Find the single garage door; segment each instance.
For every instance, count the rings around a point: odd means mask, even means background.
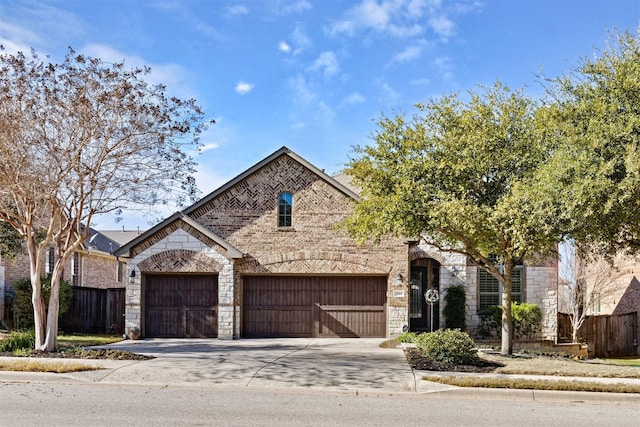
[[[145,337],[217,337],[217,307],[218,281],[216,275],[145,275]]]
[[[243,308],[243,337],[384,337],[386,333],[386,300],[387,278],[375,276],[368,277],[330,276],[311,277],[297,276],[244,276]]]

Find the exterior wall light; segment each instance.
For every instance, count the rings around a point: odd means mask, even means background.
[[[403,277],[401,273],[398,273],[396,276],[396,285],[399,286],[403,285]]]

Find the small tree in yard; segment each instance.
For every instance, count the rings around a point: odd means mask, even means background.
[[[538,119],[538,110],[535,103],[519,91],[513,92],[499,82],[480,93],[470,92],[468,101],[464,101],[457,95],[449,95],[417,107],[420,113],[408,122],[401,116],[381,118],[374,145],[355,148],[355,157],[348,165],[347,171],[362,189],[361,200],[356,204],[354,214],[345,222],[345,227],[360,241],[391,235],[419,238],[441,250],[463,254],[498,280],[502,290],[502,354],[512,354],[512,322],[511,305],[512,273],[520,261],[544,258],[553,254],[555,245],[562,237],[556,198],[559,191],[553,181],[533,178],[537,169],[549,159],[553,147]]]
[[[150,69],[126,69],[123,63],[107,64],[98,59],[80,55],[70,49],[61,63],[42,61],[33,51],[29,57],[22,53],[0,55],[0,221],[12,227],[20,234],[29,257],[35,330],[35,349],[54,351],[57,347],[60,281],[65,262],[89,235],[89,226],[95,215],[118,212],[132,206],[152,206],[174,201],[178,203],[195,198],[194,162],[184,149],[187,145],[197,144],[199,135],[204,128],[203,113],[193,100],[185,101],[166,95],[164,85],[148,85],[144,78]],[[51,294],[47,303],[43,301],[40,276],[44,251],[53,243],[56,253],[51,278]]]
[[[585,322],[590,309],[595,309],[602,301],[617,295],[625,284],[617,280],[630,273],[630,268],[619,268],[613,265],[604,257],[593,259],[589,262],[576,255],[575,247],[574,250],[567,251],[560,264],[561,273],[564,277],[559,283],[558,298],[559,312],[567,314],[571,328],[571,338],[574,343],[579,342],[578,332]]]

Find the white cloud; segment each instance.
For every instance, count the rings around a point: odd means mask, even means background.
[[[236,5],[227,8],[226,11],[227,16],[245,15],[249,13],[249,8],[243,5]]]
[[[434,67],[435,66],[439,73],[441,77],[444,81],[449,81],[453,80],[454,76],[454,69],[453,64],[451,58],[446,56],[436,58],[433,62]]]
[[[125,68],[143,67],[147,66],[151,68],[151,72],[143,78],[150,84],[162,84],[167,86],[167,92],[176,96],[184,98],[190,98],[195,97],[194,90],[188,86],[186,82],[188,75],[188,71],[182,66],[175,64],[152,64],[140,57],[128,55],[109,46],[100,44],[89,44],[79,49],[79,52],[95,58],[100,58],[102,61],[114,63],[124,61]]]
[[[395,55],[392,59],[393,62],[398,62],[403,63],[408,62],[415,59],[419,57],[422,51],[422,46],[410,46],[401,52]]]
[[[334,53],[330,51],[328,51],[320,54],[319,56],[309,68],[309,70],[314,71],[321,71],[326,79],[336,74],[340,70],[340,66]]]
[[[301,105],[309,105],[315,98],[315,94],[311,86],[306,80],[303,75],[297,75],[289,80],[288,85],[291,89],[293,93],[293,101]]]
[[[241,94],[239,95],[244,95],[250,92],[254,87],[254,85],[243,81],[239,81],[241,82],[238,82],[235,88],[236,93]]]
[[[297,55],[306,50],[313,44],[307,35],[304,26],[301,24],[297,24],[294,29],[291,36],[295,47],[293,51],[293,55]]]
[[[299,0],[287,5],[282,7],[281,13],[286,14],[300,13],[308,10],[312,9],[312,4],[307,0]]]
[[[455,23],[444,15],[432,16],[428,21],[430,28],[438,35],[445,40],[454,35],[455,35]]]
[[[366,98],[362,95],[360,93],[354,92],[356,93],[352,93],[347,96],[342,100],[341,105],[353,105],[362,104],[366,102]]]
[[[425,33],[428,28],[437,36],[445,41],[456,34],[456,24],[452,18],[453,17],[469,13],[481,7],[481,3],[477,2],[470,5],[463,5],[447,3],[437,0],[363,0],[358,4],[347,10],[342,17],[324,29],[329,35],[345,35],[351,37],[359,36],[360,32],[370,31],[382,34],[387,34],[400,38],[415,37]]]
[[[278,49],[283,52],[288,53],[291,51],[291,48],[289,44],[288,44],[284,41],[280,41],[278,45]]]
[[[391,106],[396,105],[400,98],[400,94],[387,83],[382,81],[378,81],[377,84],[380,88],[379,93],[379,102],[384,105]]]
[[[200,147],[199,151],[202,153],[219,148],[219,144],[217,143],[207,143]]]
[[[342,34],[353,37],[360,30],[371,30],[381,33],[388,33],[397,37],[405,37],[418,35],[424,31],[419,19],[422,14],[422,2],[416,1],[405,2],[404,0],[384,0],[379,3],[375,0],[364,0],[346,12],[344,17],[340,20],[335,22],[326,29],[329,34],[334,35]]]

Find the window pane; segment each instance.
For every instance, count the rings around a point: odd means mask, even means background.
[[[290,227],[292,224],[292,193],[282,193],[279,195],[278,206],[278,227]]]
[[[479,275],[479,287],[481,293],[490,292],[495,293],[499,293],[500,289],[499,281],[489,273],[483,270],[480,270]]]

